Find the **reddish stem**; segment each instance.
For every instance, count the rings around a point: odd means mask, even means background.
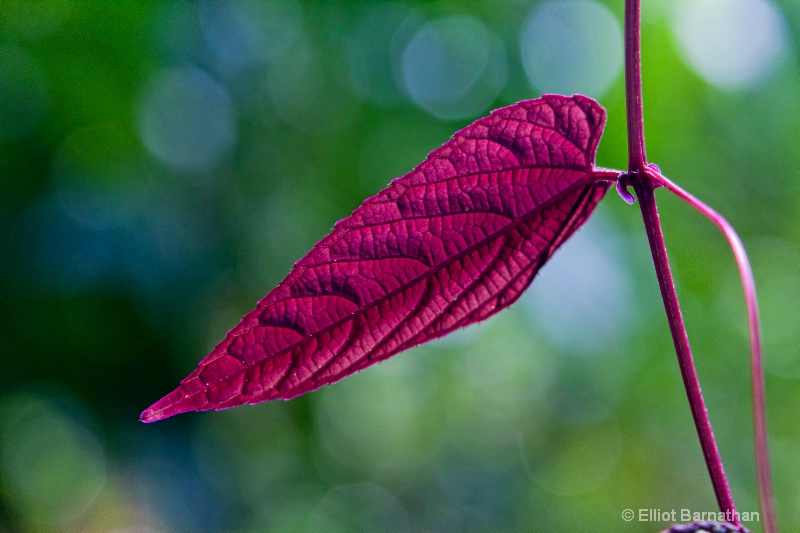
[[[629,172],[644,172],[646,164],[646,157],[644,135],[642,88],[641,77],[640,16],[640,0],[626,0],[625,9],[625,76],[629,166]]]
[[[703,398],[683,320],[673,282],[654,195],[654,185],[650,180],[638,179],[633,183],[640,206],[654,262],[659,285],[675,347],[681,373],[706,464],[708,469],[720,509],[729,521],[738,525],[738,517],[730,491]]]
[[[720,509],[733,524],[739,524],[734,504],[703,399],[670,270],[653,191],[656,185],[645,176],[647,164],[644,135],[641,73],[640,34],[640,0],[626,0],[625,17],[625,58],[626,100],[629,154],[629,174],[620,178],[623,189],[626,183],[632,184],[638,197],[665,308],[693,418]]]
[[[777,531],[777,527],[770,468],[767,435],[765,390],[758,315],[758,307],[754,279],[744,246],[733,228],[726,219],[710,207],[669,180],[658,172],[648,168],[645,173],[651,182],[661,184],[694,207],[713,222],[722,231],[729,243],[736,259],[744,292],[748,317],[751,353],[751,367],[753,399],[754,434],[757,472],[759,484],[760,505],[763,513],[764,532],[773,533]]]

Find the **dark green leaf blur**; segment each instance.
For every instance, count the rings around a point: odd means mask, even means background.
[[[678,370],[637,206],[627,206],[612,190],[589,222],[553,259],[519,303],[489,321],[415,349],[297,400],[180,416],[146,426],[138,413],[170,391],[336,221],[423,159],[452,133],[495,108],[547,93],[583,93],[598,99],[610,114],[597,163],[608,168],[626,168],[621,0],[388,2],[154,1],[91,2],[0,0],[0,532],[374,532],[661,531],[684,512],[709,513],[716,508]],[[800,3],[793,0],[643,0],[644,100],[648,155],[663,173],[723,213],[738,230],[750,254],[758,285],[763,323],[770,433],[779,522],[787,532],[800,524],[800,326]],[[744,305],[733,256],[712,224],[664,191],[658,191],[662,223],[709,412],[740,512],[758,512],[752,443],[749,359]],[[744,524],[760,531],[757,515]]]

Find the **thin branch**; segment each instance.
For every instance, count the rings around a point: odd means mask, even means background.
[[[629,172],[643,171],[647,161],[645,147],[641,71],[640,34],[640,0],[626,0],[625,9],[625,78],[629,163]]]

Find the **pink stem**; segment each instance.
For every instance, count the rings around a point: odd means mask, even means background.
[[[647,163],[644,136],[640,41],[641,25],[639,0],[625,0],[625,71],[629,164],[628,175],[620,176],[618,183],[621,193],[629,183],[633,185],[638,197],[664,304],[692,414],[718,503],[721,511],[731,518],[731,522],[738,525],[738,518],[703,399],[670,270],[653,191],[656,184],[646,179]]]
[[[686,331],[674,286],[654,196],[654,184],[648,180],[638,179],[633,182],[644,221],[659,284],[685,388],[704,457],[711,479],[720,510],[733,523],[738,525],[737,515],[703,398]]]
[[[688,203],[708,218],[722,231],[729,243],[736,259],[744,292],[748,317],[751,354],[751,365],[753,400],[754,433],[757,475],[759,484],[760,504],[763,515],[764,532],[775,533],[777,529],[770,469],[767,437],[765,389],[760,337],[757,299],[754,279],[748,258],[742,242],[728,221],[713,209],[672,182],[658,172],[648,167],[645,173],[650,180],[664,186]]]
[[[644,136],[643,107],[641,73],[640,34],[640,0],[626,0],[625,7],[625,75],[629,165],[629,172],[644,171],[646,164],[646,156]]]

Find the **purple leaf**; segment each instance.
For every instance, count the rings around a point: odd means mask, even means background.
[[[597,102],[582,96],[547,95],[497,110],[460,131],[411,172],[393,181],[386,189],[366,201],[300,260],[279,286],[267,294],[175,390],[142,413],[141,419],[148,423],[187,411],[219,409],[277,399],[288,399],[333,382],[406,349],[487,318],[516,301],[554,251],[584,223],[612,183],[600,180],[594,169],[595,153],[605,121],[605,112]]]

